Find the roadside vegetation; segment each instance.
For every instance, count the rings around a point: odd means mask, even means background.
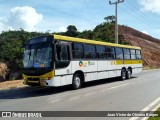
[[[5,79],[9,80],[20,79],[21,79],[21,74],[23,54],[23,49],[21,46],[26,43],[27,40],[38,36],[51,34],[48,32],[43,33],[37,32],[27,32],[22,29],[21,29],[17,31],[3,31],[0,35],[0,51],[1,49],[0,56],[0,63],[4,63],[7,64],[8,70],[7,70],[8,72]],[[96,26],[95,29],[91,30],[86,30],[82,32],[79,32],[76,27],[77,26],[71,25],[69,25],[66,32],[52,33],[55,34],[63,35],[67,36],[84,38],[89,39],[93,39],[99,41],[112,42],[113,44],[114,40],[114,19],[115,21],[114,17],[110,16],[109,16],[105,18],[105,22],[101,24]],[[121,44],[127,44],[129,43],[121,42]],[[15,73],[16,75],[16,76],[14,75]]]
[[[159,117],[151,117],[147,120],[160,120],[160,108],[155,112],[154,113],[154,114],[158,114]]]

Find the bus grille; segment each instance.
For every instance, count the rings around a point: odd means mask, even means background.
[[[41,79],[37,78],[29,78],[26,80],[33,81],[39,81]]]

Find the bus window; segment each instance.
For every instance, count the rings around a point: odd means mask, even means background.
[[[60,45],[62,44],[57,44],[56,47],[56,52],[57,58],[55,62],[55,67],[58,68],[63,68],[68,66],[70,62],[69,50],[69,46],[67,45],[62,45],[64,44]]]
[[[115,51],[114,47],[107,47],[107,59],[115,59]]]
[[[124,59],[128,60],[131,59],[130,50],[130,49],[125,48],[123,49],[124,53]]]
[[[96,59],[97,57],[95,46],[96,45],[92,45],[84,44],[84,55],[85,59]]]
[[[106,54],[107,50],[106,52],[106,47],[104,46],[96,46],[98,57],[100,59],[106,59],[107,57],[107,52]]]
[[[80,59],[81,58],[82,60],[83,56],[83,44],[79,43],[72,43],[72,51],[73,59]]]
[[[136,50],[132,50],[134,49],[130,50],[131,54],[131,59],[134,60],[136,59]]]
[[[123,59],[123,52],[122,48],[116,48],[116,59]]]
[[[142,59],[141,55],[141,51],[140,50],[136,50],[136,59],[140,60],[141,59]]]

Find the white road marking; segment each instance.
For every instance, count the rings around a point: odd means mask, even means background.
[[[62,98],[57,98],[52,100],[48,103],[56,103],[62,100]]]
[[[131,83],[126,83],[124,84],[118,85],[113,87],[107,88],[110,89],[114,89],[120,87],[125,86]]]
[[[84,97],[90,96],[96,94],[98,92],[91,92],[84,94]]]
[[[63,94],[51,95],[51,97],[46,100],[50,100],[49,101],[56,98],[56,97],[63,98],[61,97],[66,97],[66,96],[74,94],[75,93],[69,93],[65,94],[67,93],[61,93]]]
[[[81,96],[79,95],[80,96],[75,96],[70,98],[69,101],[71,101],[79,99]]]
[[[103,92],[107,90],[109,90],[105,88],[101,90],[98,92]]]
[[[153,113],[157,110],[158,110],[159,107],[160,109],[160,104],[158,105],[152,110],[153,112]],[[149,117],[145,117],[141,120],[148,120]]]
[[[143,111],[147,111],[157,103],[160,101],[160,97],[154,101],[142,110]]]
[[[160,102],[160,97],[158,98],[147,106],[143,109],[140,111],[148,111],[149,110],[155,105],[159,102]],[[128,120],[136,120],[140,117],[133,117]],[[158,107],[157,105],[154,109]]]

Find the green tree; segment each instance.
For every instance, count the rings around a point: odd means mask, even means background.
[[[67,36],[74,37],[78,36],[78,32],[76,27],[73,25],[69,25],[67,28],[67,30],[65,34]]]
[[[97,40],[106,42],[110,42],[114,43],[115,39],[114,41],[114,25],[113,24],[108,22],[105,22],[95,27],[94,31],[93,29],[94,34],[94,38]]]
[[[94,32],[91,30],[86,30],[82,32],[81,32],[78,37],[88,39],[94,39]]]
[[[104,18],[107,22],[114,23],[115,23],[115,16],[111,15],[112,16],[108,16]]]

